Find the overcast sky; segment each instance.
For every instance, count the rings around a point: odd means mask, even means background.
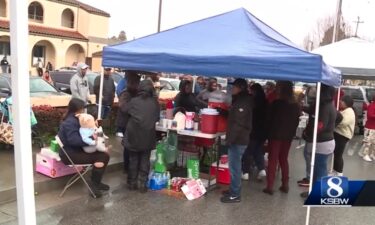
[[[337,0],[163,0],[162,24],[160,29],[165,30],[187,23],[229,11],[238,8],[243,7],[295,43],[301,45],[304,38],[311,30],[315,28],[318,20],[330,15],[334,15],[337,4]],[[158,5],[160,0],[81,0],[81,1],[106,11],[111,14],[110,23],[110,36],[117,35],[122,29],[126,32],[129,39],[137,38],[157,32]],[[354,22],[359,15],[364,23],[359,26],[359,36],[369,39],[375,39],[375,0],[343,0],[343,14],[346,20],[353,26],[354,31],[356,26]]]

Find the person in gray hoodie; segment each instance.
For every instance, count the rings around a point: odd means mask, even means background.
[[[77,68],[77,73],[71,78],[70,83],[70,88],[72,96],[72,98],[76,98],[80,99],[85,102],[86,105],[89,101],[89,95],[90,97],[88,78],[86,77],[86,73],[89,66],[84,63],[78,63]]]
[[[129,153],[128,189],[133,190],[138,189],[143,193],[147,191],[147,182],[150,165],[150,158],[151,150],[155,148],[156,144],[156,134],[155,125],[160,116],[160,107],[157,99],[155,96],[155,90],[152,81],[148,80],[142,80],[138,88],[137,96],[133,98],[125,105],[123,110],[128,116],[128,120],[125,133],[124,142],[124,147],[128,149]]]

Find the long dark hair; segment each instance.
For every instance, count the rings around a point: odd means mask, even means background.
[[[127,88],[125,89],[131,94],[129,95],[133,96],[133,97],[137,95],[138,89],[140,82],[140,77],[136,71],[126,71],[127,84]]]
[[[74,114],[85,108],[85,102],[83,100],[76,98],[72,98],[69,103],[68,106],[68,110],[63,117],[63,120],[65,120],[69,115]]]
[[[256,107],[260,106],[261,107],[267,103],[266,96],[264,90],[260,84],[258,83],[254,83],[254,84],[250,86],[250,90],[251,90],[254,96],[255,106]]]
[[[292,82],[290,81],[277,81],[276,85],[276,89],[278,97],[278,98],[286,101],[290,103],[294,103],[296,100],[295,101],[294,90],[294,86]]]

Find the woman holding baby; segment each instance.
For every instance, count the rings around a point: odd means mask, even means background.
[[[98,143],[98,135],[92,135],[92,144],[88,144],[87,138],[82,135],[88,132],[82,132],[79,116],[84,113],[85,106],[85,102],[76,98],[72,98],[69,103],[68,107],[68,111],[65,115],[59,129],[58,135],[64,145],[64,148],[74,163],[79,164],[93,164],[90,186],[97,198],[102,196],[102,191],[108,191],[110,187],[101,181],[109,160],[109,154],[105,151],[87,151],[87,147],[91,147]],[[65,164],[70,164],[69,160],[63,152],[60,152],[61,161]],[[82,118],[86,118],[84,115]]]

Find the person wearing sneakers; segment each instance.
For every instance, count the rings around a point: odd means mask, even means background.
[[[248,180],[249,178],[251,155],[255,162],[256,166],[258,170],[258,174],[257,179],[260,180],[266,176],[264,157],[264,145],[266,138],[266,128],[265,123],[267,111],[267,101],[265,93],[261,85],[255,82],[250,88],[250,92],[254,98],[253,121],[253,127],[252,131],[250,135],[250,142],[247,148],[243,157],[243,173],[242,180]]]
[[[232,105],[228,113],[228,126],[226,136],[226,142],[229,147],[228,152],[230,176],[230,187],[228,191],[223,192],[223,197],[221,198],[221,202],[226,203],[235,203],[241,201],[241,182],[242,166],[241,164],[243,155],[249,142],[252,126],[253,100],[248,91],[248,85],[246,79],[236,79],[233,84],[232,91]],[[222,114],[226,114],[227,111],[218,110]]]
[[[333,97],[335,93],[335,88],[322,84],[321,89],[320,104],[317,139],[314,170],[314,175],[312,178],[314,182],[319,181],[323,177],[328,175],[328,159],[330,155],[334,152],[335,147],[334,132],[335,126],[338,122],[336,120],[337,116],[340,115],[335,108],[333,102]],[[315,105],[311,105],[309,112],[309,119],[305,130],[303,135],[306,143],[307,152],[312,153],[313,137],[314,130],[315,112]],[[306,191],[301,193],[300,197],[307,198],[308,192]]]
[[[278,81],[276,84],[276,98],[269,107],[269,112],[267,116],[266,122],[268,138],[268,150],[269,156],[268,156],[267,179],[267,185],[263,192],[267,194],[272,195],[277,166],[280,165],[282,176],[282,184],[279,190],[285,193],[289,193],[289,171],[288,156],[292,141],[295,136],[299,121],[300,112],[300,107],[294,96],[293,83],[289,81]]]
[[[370,162],[374,160],[375,160],[375,93],[372,97],[372,101],[368,107],[367,110],[367,120],[365,126],[364,138],[363,143],[363,152],[361,151],[360,150],[359,155],[366,161]]]
[[[343,176],[343,170],[344,164],[343,155],[347,142],[353,138],[356,119],[355,113],[353,109],[353,99],[348,95],[342,97],[339,103],[340,105],[340,112],[342,116],[341,122],[336,126],[334,134],[335,143],[336,143],[334,151],[334,163],[333,168],[334,170],[332,175],[337,176]]]

